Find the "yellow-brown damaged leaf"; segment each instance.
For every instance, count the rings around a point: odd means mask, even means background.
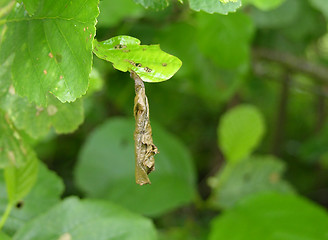
[[[149,184],[151,183],[147,175],[155,169],[155,162],[154,155],[158,153],[157,147],[153,144],[152,133],[149,116],[149,108],[147,96],[145,94],[145,89],[143,81],[140,78],[135,72],[131,71],[131,76],[135,82],[135,92],[136,94],[134,102],[135,129],[134,135],[135,147],[135,173],[136,183],[140,185]]]

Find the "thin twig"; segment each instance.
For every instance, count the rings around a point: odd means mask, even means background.
[[[317,64],[310,62],[305,59],[300,58],[288,53],[285,53],[263,48],[258,48],[253,50],[253,57],[263,59],[270,61],[276,62],[283,65],[283,66],[292,71],[301,72],[310,76],[324,84],[328,84],[328,68],[324,67],[323,65]]]
[[[285,127],[287,120],[287,111],[289,96],[289,88],[291,80],[291,79],[288,72],[286,72],[284,77],[284,81],[282,81],[280,96],[279,105],[278,105],[276,122],[275,126],[276,128],[274,132],[274,135],[272,149],[272,153],[277,156],[279,156],[281,149],[281,145],[283,144],[284,140]]]

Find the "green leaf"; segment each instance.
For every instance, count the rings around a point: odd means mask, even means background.
[[[3,36],[4,36],[6,31],[6,27],[3,23],[9,14],[16,3],[16,1],[12,0],[0,0],[0,47],[3,40]],[[4,72],[2,71],[1,70],[2,66],[1,65],[2,63],[0,62],[0,80],[1,78],[1,72]],[[0,93],[1,95],[1,91],[0,89]],[[0,84],[1,86],[1,82]]]
[[[150,8],[154,9],[159,10],[166,8],[169,4],[168,0],[133,0],[137,3],[140,4],[144,7],[146,8]]]
[[[291,195],[267,194],[255,196],[246,200],[238,206],[214,219],[212,222],[211,231],[209,236],[209,240],[227,239],[234,240],[243,240],[247,239],[258,240],[298,240],[302,239],[321,240],[327,239],[328,233],[328,214],[324,209],[313,203],[299,196]]]
[[[179,58],[183,63],[180,70],[176,74],[177,77],[186,75],[193,71],[198,71],[194,69],[197,67],[195,62],[200,51],[194,51],[197,49],[197,45],[195,41],[186,41],[186,39],[193,39],[195,35],[197,29],[196,27],[186,23],[181,22],[172,24],[166,26],[159,31],[159,35],[157,38],[161,39],[161,47],[166,50],[170,52],[176,56],[179,56]],[[193,58],[190,58],[191,54],[193,55]]]
[[[100,14],[98,18],[97,28],[102,27],[111,27],[116,25],[121,22],[124,18],[135,18],[140,16],[143,14],[144,10],[141,6],[136,4],[133,0],[122,0],[118,1],[114,0],[107,0],[103,1],[100,1],[99,6],[100,10]]]
[[[29,103],[27,99],[16,95],[13,87],[11,87],[6,97],[2,102],[2,107],[7,111],[8,115],[12,120],[17,128],[25,131],[34,138],[39,138],[46,135],[49,131],[50,127],[54,127],[57,133],[70,133],[77,129],[79,125],[83,122],[84,117],[83,104],[82,100],[78,100],[72,103],[63,103],[53,96],[49,94],[48,101],[48,106],[46,107],[37,106],[33,103]]]
[[[192,92],[201,98],[206,103],[208,107],[216,111],[221,103],[228,100],[240,86],[243,83],[244,77],[248,72],[248,68],[232,69],[226,69],[218,68],[216,64],[201,53],[198,49],[197,42],[195,41],[186,41],[186,39],[194,39],[195,32],[200,29],[185,23],[174,23],[161,30],[158,38],[161,39],[161,46],[165,49],[181,59],[183,63],[182,68],[176,73],[176,78],[188,78],[188,81],[184,81],[185,86],[184,89],[192,88]],[[171,94],[169,99],[164,98],[163,102],[171,101],[176,103],[162,105],[168,106],[166,110],[158,109],[166,117],[162,116],[166,119],[170,118],[174,119],[179,112],[174,109],[181,104],[180,95],[175,94]],[[148,96],[153,101],[157,99],[161,99],[161,97],[152,98]],[[205,32],[207,30],[203,29],[201,31]],[[179,99],[174,99],[173,95]],[[222,51],[218,50],[220,55]],[[216,56],[211,55],[212,57],[216,58]],[[189,58],[192,54],[193,58]],[[166,95],[171,93],[167,92]],[[156,111],[155,108],[152,112]]]
[[[142,80],[146,82],[159,82],[164,81],[170,78],[178,71],[182,64],[182,62],[176,57],[162,51],[158,45],[140,45],[140,40],[129,36],[118,36],[99,43],[95,38],[94,43],[94,52],[99,58],[104,59],[113,63],[114,68],[124,72],[132,70],[137,73]]]
[[[308,164],[313,164],[320,160],[321,156],[325,158],[326,153],[327,155],[327,150],[326,146],[328,142],[328,124],[325,124],[317,134],[313,136],[309,137],[304,141],[302,143],[299,149],[297,157],[301,160]]]
[[[27,160],[24,166],[18,168],[14,166],[7,166],[4,170],[4,176],[7,188],[9,204],[14,205],[19,201],[23,200],[27,194],[28,194],[35,183],[38,173],[38,161],[37,157],[32,155]]]
[[[324,35],[327,30],[327,25],[322,16],[317,10],[313,9],[308,1],[287,0],[279,7],[272,11],[264,12],[253,8],[249,8],[249,12],[258,27],[263,29],[259,31],[260,36],[257,40],[257,45],[264,47],[278,50],[282,52],[291,52],[297,55],[300,53],[304,53],[305,49],[314,41]],[[270,32],[266,30],[270,28]]]
[[[0,168],[3,168],[9,165],[12,165],[18,167],[23,166],[27,160],[33,157],[35,153],[33,151],[19,132],[15,127],[7,115],[0,110]]]
[[[103,88],[104,84],[104,80],[100,75],[98,71],[94,66],[90,74],[89,79],[89,85],[87,95],[88,96],[92,95],[94,93],[99,91]]]
[[[116,118],[108,121],[103,125],[99,127],[91,134],[79,155],[79,161],[75,170],[75,176],[78,186],[91,197],[104,198],[120,204],[136,212],[148,215],[157,216],[163,213],[188,203],[193,199],[195,192],[195,180],[194,171],[190,154],[182,143],[157,125],[152,123],[154,143],[158,148],[160,153],[155,156],[155,171],[150,176],[152,184],[140,187],[135,182],[134,170],[135,166],[134,159],[134,144],[133,139],[134,125],[134,121],[122,118]]]
[[[37,216],[44,213],[54,205],[60,201],[60,197],[64,189],[64,185],[61,179],[53,172],[47,169],[47,168],[41,161],[39,164],[39,169],[37,179],[35,184],[25,199],[21,202],[20,206],[17,206],[12,209],[11,213],[4,226],[4,230],[8,233],[13,234],[19,229],[26,223]],[[1,173],[0,175],[0,212],[3,212],[5,208],[7,200],[6,194],[5,183]]]
[[[124,209],[106,201],[92,200],[80,200],[77,198],[70,198],[65,200],[48,211],[27,224],[14,235],[14,240],[58,239],[98,240],[156,240],[157,236],[154,226],[150,220],[138,215],[129,212]],[[39,226],[47,226],[45,229]]]
[[[198,13],[197,16],[198,30],[197,35],[197,42],[201,51],[209,58],[215,62],[220,67],[227,69],[245,68],[249,65],[250,57],[250,44],[254,31],[254,27],[250,18],[246,15],[242,13],[231,14],[227,16],[217,15],[211,15],[203,13]]]
[[[11,238],[4,233],[2,232],[0,232],[0,239],[3,240],[11,240]]]
[[[15,5],[15,1],[13,0],[0,0],[0,19],[5,18],[11,10],[14,5]],[[0,24],[0,31],[2,26]],[[0,38],[1,41],[1,37]],[[0,32],[1,33],[1,30]],[[0,35],[1,36],[1,34]]]
[[[282,175],[285,170],[285,163],[274,157],[268,156],[253,156],[234,165],[227,164],[215,177],[209,179],[209,182],[213,190],[211,198],[210,197],[211,204],[220,208],[231,208],[239,201],[250,195],[253,195],[260,192],[269,191],[274,191],[284,193],[294,192],[292,188],[287,182],[282,179]]]
[[[24,5],[26,10],[29,14],[31,16],[35,14],[33,13],[35,13],[37,9],[39,4],[39,0],[23,0]]]
[[[286,0],[277,8],[273,9],[270,11],[263,12],[263,11],[256,9],[250,9],[250,15],[254,22],[257,27],[262,28],[280,28],[283,26],[288,26],[290,30],[290,24],[299,16],[301,9],[302,1],[296,0]],[[268,2],[272,2],[270,1],[265,1]]]
[[[189,0],[190,8],[196,11],[200,11],[200,10],[204,11],[208,13],[214,13],[227,14],[230,12],[235,12],[242,5],[241,0],[232,1],[232,0],[228,1],[224,0],[221,1],[217,0]]]
[[[2,215],[0,224],[0,228],[2,228],[6,221],[13,207],[25,198],[26,195],[28,194],[35,183],[37,175],[38,169],[38,160],[35,154],[34,153],[27,155],[27,159],[24,165],[19,167],[15,166],[13,163],[7,166],[4,170],[4,177],[6,184],[7,194],[8,198],[7,200],[6,207]]]
[[[38,105],[47,105],[47,94],[51,93],[63,102],[71,102],[85,94],[88,86],[88,78],[91,70],[92,58],[92,41],[95,34],[95,28],[96,18],[98,14],[97,0],[83,1],[85,0],[79,0],[68,2],[64,0],[52,1],[40,0],[38,9],[32,17],[27,15],[22,4],[16,6],[6,22],[8,28],[1,46],[0,47],[0,64],[13,53],[15,55],[11,71],[13,79],[14,88],[19,95],[26,96],[29,100],[34,102]]]
[[[248,105],[240,105],[225,113],[222,117],[218,128],[218,132],[219,144],[225,156],[227,161],[232,162],[237,162],[248,156],[255,148],[259,143],[265,131],[265,126],[264,122],[263,117],[259,111],[254,106]]]
[[[269,1],[265,0],[244,0],[243,4],[251,4],[255,6],[259,9],[265,11],[271,10],[276,8],[284,2],[286,0],[273,0]]]
[[[7,95],[11,82],[11,75],[10,68],[13,61],[13,56],[11,56],[2,64],[0,66],[0,99],[2,104],[3,100],[2,98]]]
[[[325,0],[309,0],[309,1],[313,7],[317,9],[322,12],[325,16],[328,21],[328,2]]]
[[[7,5],[12,1],[10,0],[0,0],[0,5],[1,9],[0,13],[2,13],[4,7],[5,9],[6,6]],[[0,17],[4,16],[0,14]]]

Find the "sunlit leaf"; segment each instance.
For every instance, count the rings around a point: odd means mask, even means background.
[[[301,239],[322,240],[327,239],[328,233],[328,215],[326,210],[311,202],[299,196],[291,195],[267,194],[262,194],[244,200],[241,204],[219,216],[212,221],[211,231],[209,236],[209,240],[219,240],[223,239],[240,240],[250,239],[255,240],[294,240]]]
[[[75,170],[75,176],[77,183],[90,197],[104,198],[118,203],[136,212],[154,216],[156,216],[187,203],[193,199],[195,187],[195,177],[191,157],[188,151],[180,141],[152,122],[152,126],[154,142],[160,151],[155,157],[156,162],[155,171],[150,174],[151,181],[151,185],[146,185],[141,187],[135,183],[135,165],[133,133],[135,124],[133,120],[121,118],[116,118],[108,121],[93,132],[87,140],[81,151],[78,164]]]
[[[189,0],[190,8],[196,11],[200,11],[201,10],[210,13],[216,13],[227,14],[230,12],[235,12],[242,4],[241,0],[235,0],[237,1],[231,0]]]
[[[131,213],[126,210],[107,201],[91,200],[80,200],[77,198],[70,198],[65,200],[48,211],[27,224],[14,235],[15,240],[55,239],[62,240],[66,239],[93,240],[157,240],[156,231],[151,221],[141,216]]]
[[[92,56],[92,41],[95,34],[95,28],[96,18],[98,14],[98,0],[83,1],[85,0],[70,1],[62,0],[54,1],[40,0],[35,14],[31,18],[26,12],[23,4],[17,5],[9,16],[6,25],[8,29],[4,37],[0,50],[0,63],[4,62],[11,54],[14,54],[14,59],[11,71],[13,79],[14,88],[19,95],[27,96],[29,100],[41,105],[47,105],[47,96],[50,92],[63,102],[72,101],[86,93],[88,85],[88,77],[91,70]]]
[[[217,176],[210,178],[209,182],[212,188],[211,204],[220,208],[231,208],[239,201],[247,197],[247,196],[256,194],[260,192],[271,191],[275,191],[283,193],[289,193],[294,192],[292,188],[283,178],[283,174],[285,170],[285,166],[283,162],[271,156],[251,156],[243,161],[233,165],[228,164],[219,172]]]
[[[162,51],[158,45],[140,45],[140,40],[129,36],[118,36],[102,42],[94,41],[94,52],[98,57],[113,63],[113,66],[117,69],[124,72],[132,70],[137,73],[144,82],[159,82],[164,81],[170,78],[178,71],[182,64],[180,60],[176,57]]]
[[[255,148],[259,143],[263,135],[265,130],[265,126],[263,117],[259,111],[253,106],[249,105],[241,105],[232,109],[225,114],[221,119],[218,129],[219,146],[220,146],[225,156],[227,161],[232,162],[237,162],[248,156]]]

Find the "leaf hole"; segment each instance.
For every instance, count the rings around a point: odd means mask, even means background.
[[[16,208],[20,209],[24,206],[24,202],[22,200],[16,203]]]

